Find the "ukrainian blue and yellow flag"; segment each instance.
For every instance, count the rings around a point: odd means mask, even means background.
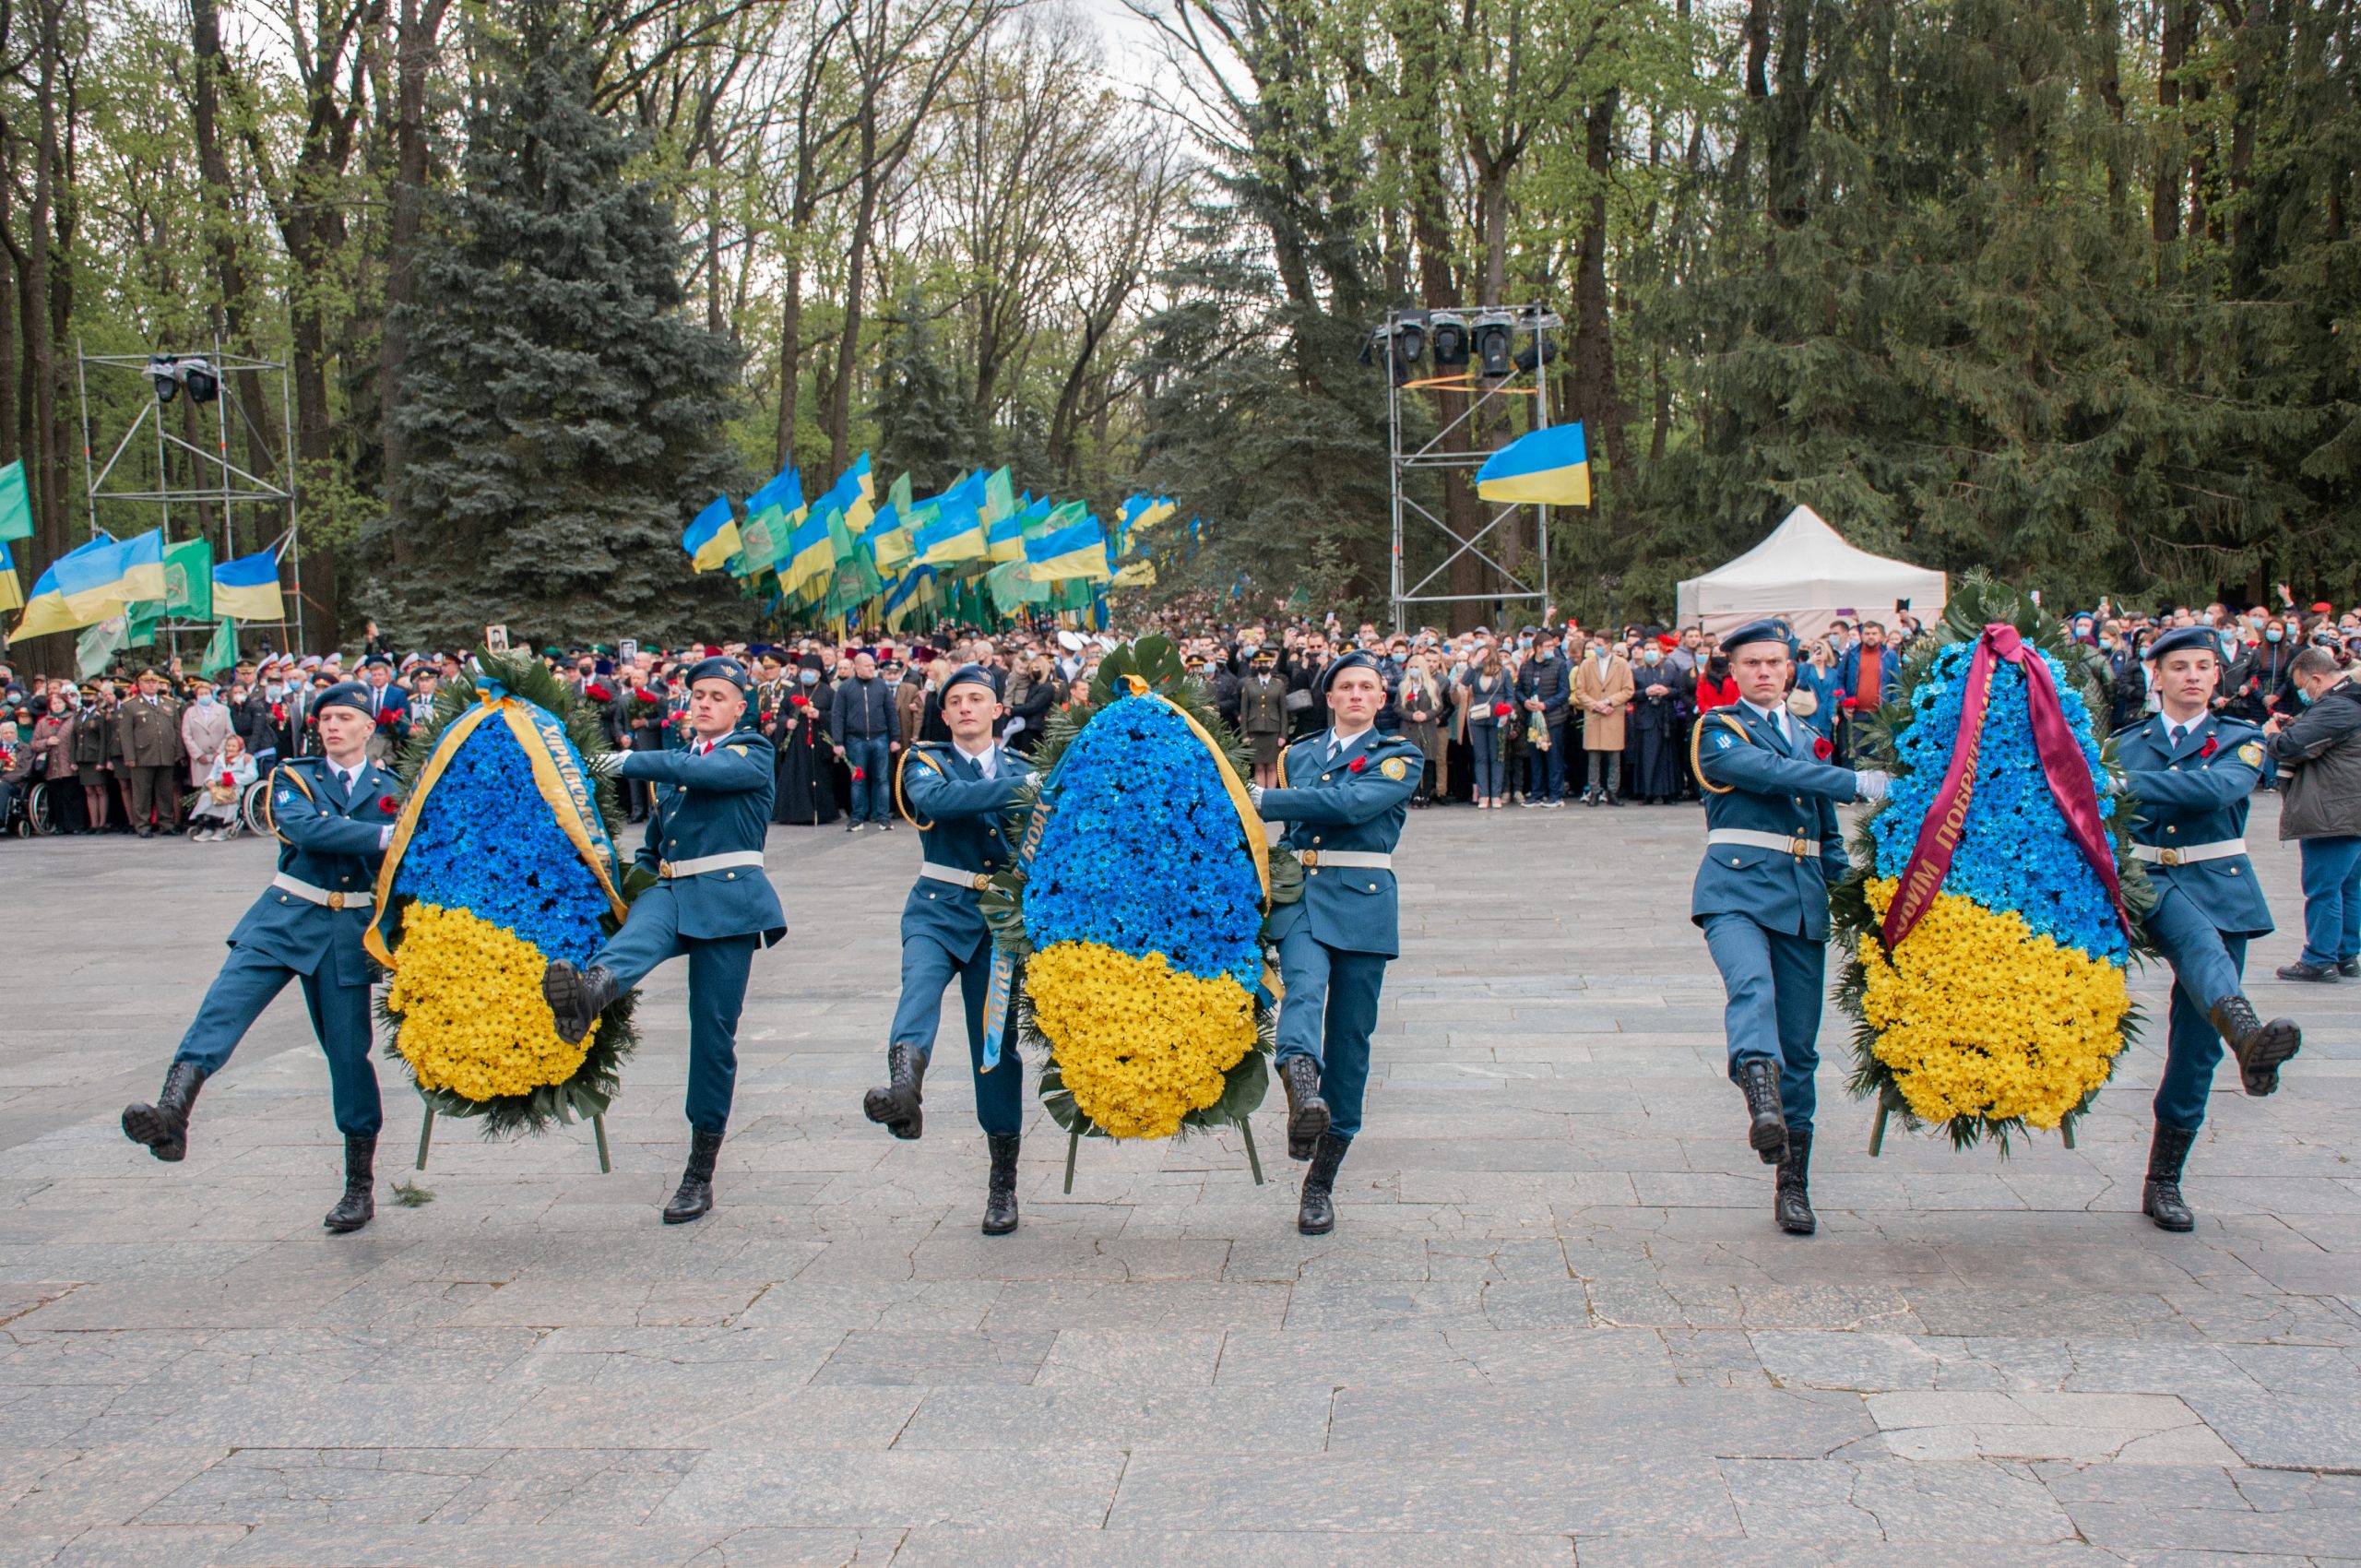
[[[908,522],[912,506],[910,477],[906,473],[897,477],[889,489],[886,505],[879,511],[871,526],[857,537],[870,551],[873,564],[881,573],[892,573],[914,558]]]
[[[803,517],[805,503],[797,471],[791,466],[768,481],[747,499],[737,576],[753,576],[774,569],[779,564],[791,531]]]
[[[920,564],[938,567],[987,557],[988,548],[982,507],[986,493],[986,476],[969,475],[931,503],[935,511],[932,522],[916,531],[915,542]]]
[[[86,626],[123,612],[136,600],[162,600],[166,596],[161,529],[120,542],[102,533],[86,544],[53,562],[37,582],[12,636],[24,637]]]
[[[682,534],[682,546],[692,560],[694,570],[702,572],[724,565],[730,557],[742,553],[742,535],[726,494],[716,499],[697,515]]]
[[[931,568],[919,566],[906,574],[895,586],[886,598],[884,613],[885,624],[891,629],[899,630],[907,620],[923,607],[931,596],[933,575]]]
[[[216,616],[245,621],[276,623],[284,620],[277,552],[268,550],[216,565],[212,574],[212,607]]]
[[[1025,546],[1030,581],[1039,583],[1062,581],[1106,582],[1113,576],[1107,559],[1107,540],[1098,520],[1088,514],[1086,503],[1073,502],[1053,510],[1050,522],[1038,538],[1027,540]]]
[[[1584,427],[1579,422],[1534,431],[1495,452],[1482,466],[1476,479],[1479,498],[1495,503],[1570,505],[1588,505],[1592,500]]]
[[[5,539],[0,539],[0,612],[21,609],[25,602],[20,583],[14,569],[14,562]]]
[[[837,512],[825,505],[812,507],[789,534],[784,558],[778,568],[780,587],[789,596],[813,597],[813,589],[823,589],[834,569],[835,560],[830,541],[829,521]]]

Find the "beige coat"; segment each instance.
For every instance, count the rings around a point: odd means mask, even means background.
[[[1634,679],[1629,661],[1620,655],[1611,655],[1603,667],[1596,656],[1586,650],[1576,665],[1574,702],[1584,715],[1583,745],[1586,751],[1621,751],[1625,745],[1625,719],[1634,696]],[[1612,704],[1611,711],[1604,714],[1592,710],[1589,705],[1599,700]]]

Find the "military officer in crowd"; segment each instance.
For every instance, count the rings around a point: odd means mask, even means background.
[[[1815,1231],[1809,1179],[1831,888],[1848,870],[1835,804],[1883,798],[1888,776],[1831,766],[1820,758],[1824,742],[1786,709],[1796,645],[1786,622],[1764,619],[1746,624],[1722,640],[1741,700],[1701,719],[1691,737],[1692,770],[1705,794],[1707,846],[1692,891],[1691,921],[1701,927],[1725,983],[1728,1072],[1747,1100],[1750,1144],[1764,1163],[1778,1166],[1774,1213],[1783,1230],[1804,1236]]]
[[[136,835],[144,838],[159,828],[167,833],[177,831],[184,750],[181,736],[181,705],[172,697],[165,676],[152,667],[141,670],[135,693],[121,703],[115,713],[129,819]]]
[[[2274,925],[2243,840],[2249,796],[2258,785],[2264,750],[2261,731],[2211,708],[2220,672],[2220,644],[2212,626],[2191,626],[2167,632],[2149,645],[2148,664],[2161,710],[2116,737],[2121,790],[2135,798],[2134,854],[2145,864],[2160,899],[2142,923],[2174,971],[2165,1066],[2153,1099],[2154,1123],[2142,1210],[2162,1229],[2189,1232],[2195,1220],[2178,1188],[2184,1164],[2203,1121],[2213,1072],[2226,1042],[2239,1063],[2242,1086],[2250,1096],[2274,1093],[2278,1068],[2300,1050],[2300,1031],[2291,1020],[2260,1021],[2241,989],[2247,942],[2270,932]]]
[[[974,1080],[975,1105],[991,1157],[983,1233],[1005,1234],[1017,1228],[1016,1174],[1023,1118],[1023,1069],[1011,1040],[1004,1040],[998,1063],[988,1072],[984,1064],[985,1009],[994,953],[979,900],[988,874],[1009,864],[1014,854],[1003,819],[1031,769],[1024,756],[995,742],[993,724],[1003,711],[987,670],[971,662],[950,675],[940,695],[940,711],[953,736],[949,742],[919,742],[904,749],[896,781],[908,820],[921,834],[922,865],[905,905],[901,924],[901,989],[886,1050],[890,1082],[865,1094],[864,1113],[899,1138],[915,1139],[922,1133],[922,1085],[935,1040],[945,990],[955,978],[960,987]]]
[[[179,1045],[156,1103],[128,1105],[121,1116],[124,1132],[163,1161],[180,1161],[186,1153],[190,1111],[205,1081],[223,1067],[245,1032],[290,980],[300,978],[316,1037],[328,1061],[334,1121],[345,1139],[346,1190],[323,1223],[335,1233],[358,1230],[374,1218],[373,1163],[383,1112],[372,1058],[371,965],[361,942],[372,912],[376,874],[399,810],[397,779],[369,760],[366,748],[374,731],[370,695],[362,683],[343,682],[320,694],[312,704],[324,754],[283,761],[272,774],[271,810],[280,846],[278,873],[227,939],[231,950]]]
[[[1252,787],[1249,793],[1264,819],[1287,824],[1281,841],[1305,864],[1304,895],[1275,920],[1284,990],[1277,1026],[1276,1066],[1288,1103],[1289,1158],[1310,1162],[1299,1194],[1299,1230],[1307,1235],[1325,1234],[1334,1228],[1333,1184],[1360,1123],[1374,1028],[1386,964],[1398,954],[1398,892],[1391,861],[1425,761],[1418,745],[1374,728],[1387,696],[1382,671],[1372,655],[1352,650],[1326,665],[1318,681],[1331,724],[1289,746],[1279,759],[1276,788]]]
[[[581,1040],[602,1011],[668,958],[687,956],[691,1037],[685,1113],[692,1128],[691,1152],[679,1187],[661,1213],[666,1225],[696,1220],[713,1206],[713,1176],[731,1109],[736,1068],[735,1039],[754,952],[786,934],[782,909],[764,870],[764,847],[775,796],[774,749],[753,726],[748,707],[754,682],[737,659],[712,656],[691,667],[686,683],[689,740],[681,749],[606,753],[588,761],[594,774],[652,783],[656,797],[637,863],[659,878],[635,900],[623,925],[585,968],[553,960],[545,971],[542,989],[561,1037]]]

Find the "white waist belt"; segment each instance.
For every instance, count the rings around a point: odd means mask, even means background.
[[[1393,869],[1391,853],[1310,849],[1296,850],[1298,860],[1307,867],[1324,866],[1352,869]]]
[[[920,876],[981,892],[989,886],[990,873],[971,872],[930,861],[921,863]]]
[[[1787,853],[1800,859],[1818,857],[1821,849],[1820,841],[1795,835],[1786,835],[1746,829],[1719,828],[1708,830],[1706,845],[1732,845],[1767,849]]]
[[[2168,867],[2245,855],[2248,851],[2243,838],[2181,847],[2177,849],[2139,844],[2132,846],[2133,857],[2142,862]]]
[[[271,885],[312,903],[336,911],[350,908],[364,909],[374,906],[374,890],[338,892],[321,888],[283,872],[274,875]]]
[[[678,879],[727,869],[763,866],[764,855],[758,850],[735,851],[676,861],[659,862],[659,876],[664,879]]]

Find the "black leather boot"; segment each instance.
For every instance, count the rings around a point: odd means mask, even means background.
[[[374,1155],[378,1134],[372,1134],[345,1135],[346,1188],[343,1196],[323,1219],[324,1228],[338,1234],[355,1231],[368,1224],[374,1217]]]
[[[1748,1057],[1739,1063],[1736,1080],[1746,1100],[1750,1122],[1749,1141],[1764,1164],[1778,1165],[1788,1140],[1779,1087],[1779,1064],[1765,1057]]]
[[[697,1219],[713,1208],[712,1180],[724,1134],[692,1129],[692,1147],[683,1176],[673,1196],[662,1210],[662,1220],[667,1225],[685,1223]]]
[[[922,1084],[928,1059],[909,1044],[896,1043],[888,1047],[889,1085],[865,1092],[863,1106],[866,1118],[884,1126],[896,1137],[911,1141],[922,1135]]]
[[[2185,1161],[2197,1135],[2194,1130],[2177,1128],[2159,1122],[2154,1124],[2148,1169],[2143,1190],[2142,1210],[2161,1229],[2185,1233],[2194,1229],[2194,1216],[2181,1196],[2179,1182]]]
[[[1299,1055],[1287,1057],[1278,1063],[1278,1072],[1288,1105],[1287,1128],[1288,1158],[1297,1161],[1311,1159],[1318,1141],[1326,1134],[1331,1113],[1319,1092],[1319,1066],[1311,1057]]]
[[[991,1160],[987,1205],[981,1226],[982,1234],[1004,1235],[1017,1229],[1019,1220],[1016,1190],[1017,1166],[1021,1139],[1020,1134],[986,1134]]]
[[[1781,1229],[1795,1235],[1810,1235],[1816,1231],[1816,1218],[1809,1198],[1809,1166],[1812,1133],[1789,1129],[1786,1134],[1786,1151],[1778,1164],[1774,1213]]]
[[[176,1061],[170,1065],[165,1082],[154,1105],[136,1103],[125,1107],[120,1121],[128,1139],[148,1146],[156,1158],[172,1163],[184,1158],[189,1115],[208,1074],[193,1063]]]
[[[601,966],[581,970],[566,960],[552,960],[547,967],[542,982],[543,996],[552,1009],[557,1034],[569,1043],[577,1043],[587,1034],[601,1012],[623,992],[615,976]]]
[[[1350,1138],[1323,1130],[1319,1135],[1300,1190],[1298,1229],[1304,1235],[1322,1235],[1333,1230],[1335,1218],[1332,1196],[1335,1179],[1350,1145]]]
[[[2291,1020],[2282,1018],[2265,1022],[2259,1020],[2247,997],[2233,994],[2215,1003],[2209,1018],[2239,1063],[2242,1085],[2248,1095],[2260,1097],[2276,1092],[2278,1067],[2299,1052],[2301,1042],[2300,1028]]]

